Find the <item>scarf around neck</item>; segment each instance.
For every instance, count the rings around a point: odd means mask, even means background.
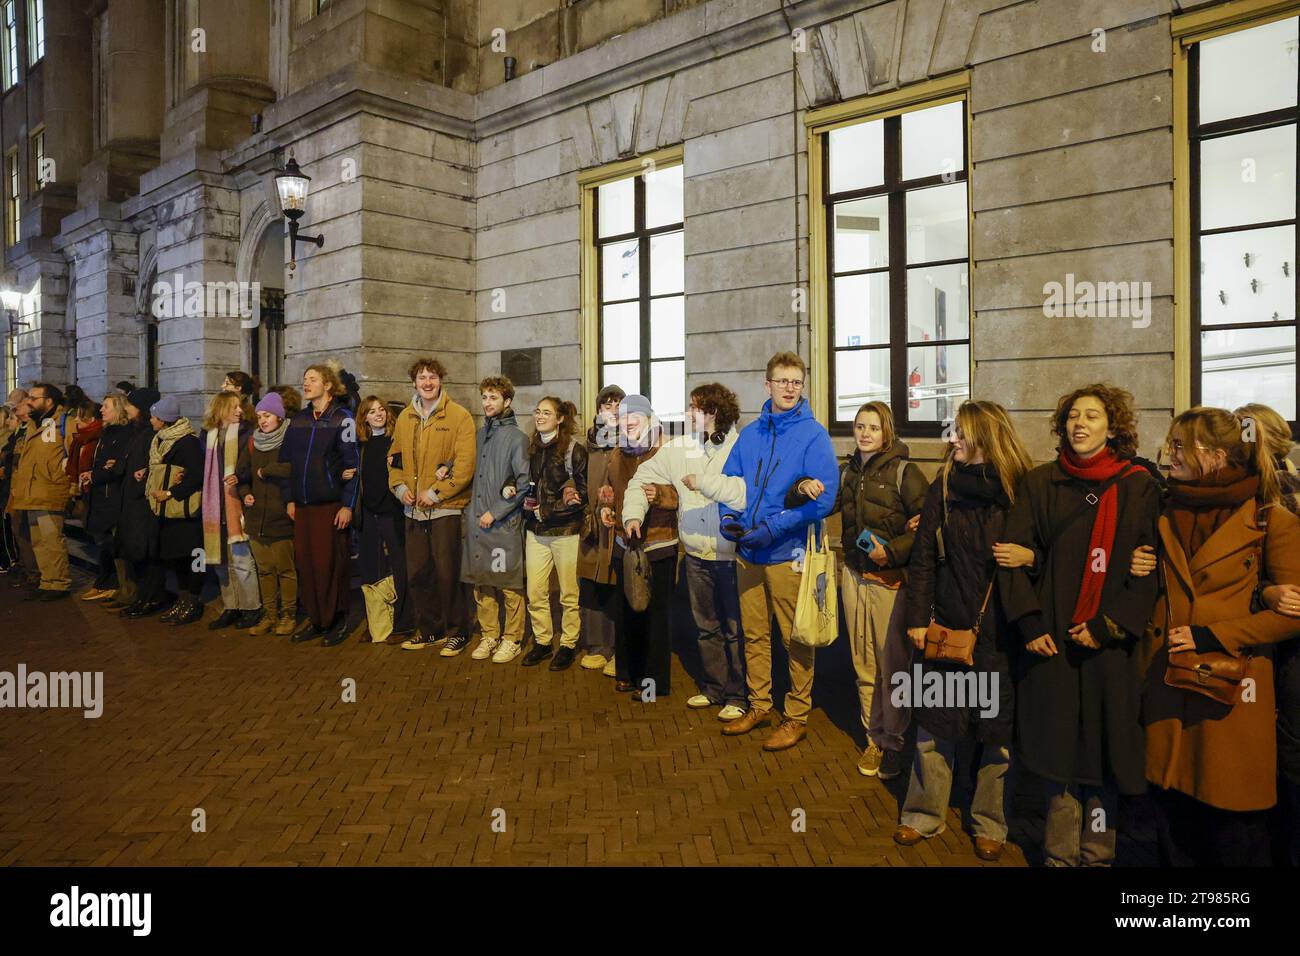
[[[1241,467],[1229,466],[1190,482],[1169,478],[1167,493],[1167,514],[1186,555],[1191,558],[1217,529],[1246,502],[1257,495],[1259,487],[1259,475],[1249,474]]]
[[[1097,502],[1086,557],[1081,587],[1071,619],[1072,624],[1087,623],[1095,618],[1099,608],[1108,568],[1114,558],[1113,549],[1118,522],[1118,481],[1105,490]],[[1086,461],[1079,458],[1067,445],[1060,452],[1057,463],[1067,475],[1089,482],[1104,482],[1118,475],[1126,475],[1145,470],[1128,459],[1121,458],[1108,446]],[[1100,553],[1103,560],[1099,563],[1093,558]]]
[[[206,434],[205,464],[201,508],[205,558],[208,564],[220,564],[223,550],[221,537],[223,504],[224,503],[226,539],[229,544],[247,540],[243,527],[242,503],[236,487],[227,487],[224,478],[235,473],[239,447],[239,422],[209,429]]]
[[[271,432],[263,432],[260,428],[255,431],[253,438],[254,448],[259,451],[271,451],[280,448],[286,434],[289,423],[288,419],[282,419],[277,429]]]
[[[1011,505],[1007,498],[997,469],[990,463],[968,464],[955,462],[948,476],[947,488],[950,495],[960,499],[976,501],[981,504],[993,504],[1006,509]]]

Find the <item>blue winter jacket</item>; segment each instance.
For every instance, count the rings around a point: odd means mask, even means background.
[[[768,548],[757,550],[741,547],[739,553],[744,560],[757,564],[778,564],[795,558],[794,550],[805,548],[807,528],[812,522],[825,518],[833,509],[839,485],[839,467],[828,432],[813,416],[806,400],[801,398],[794,408],[784,413],[773,413],[770,399],[764,404],[759,417],[743,429],[723,468],[723,475],[743,477],[746,485],[746,508],[739,521],[748,531],[766,520],[775,540]],[[801,478],[817,478],[826,486],[818,498],[791,509],[784,508],[785,498],[793,483]],[[719,507],[724,523],[735,510],[720,503]]]
[[[335,399],[327,408],[323,415],[317,420],[310,404],[293,416],[287,429],[280,450],[279,461],[291,463],[291,477],[288,483],[289,499],[302,506],[338,502],[351,509],[355,509],[359,482],[357,475],[346,481],[341,477],[344,470],[358,468],[359,450],[353,417],[350,411]]]

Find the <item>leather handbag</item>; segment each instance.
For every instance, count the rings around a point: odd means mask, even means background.
[[[1240,700],[1242,683],[1246,677],[1251,658],[1247,655],[1235,657],[1225,652],[1216,651],[1203,653],[1192,651],[1183,651],[1168,654],[1168,663],[1164,677],[1165,685],[1197,693],[1210,698],[1230,707]]]
[[[653,573],[650,561],[645,552],[643,545],[639,542],[634,543],[635,539],[627,541],[623,557],[623,588],[625,597],[631,610],[638,613],[643,612],[650,606],[653,588]]]
[[[935,622],[932,609],[931,619],[927,627],[925,638],[924,659],[928,661],[958,664],[973,668],[973,652],[988,602],[995,582],[991,581],[972,629],[959,629],[949,628]]]

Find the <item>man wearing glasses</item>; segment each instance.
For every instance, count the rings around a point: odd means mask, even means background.
[[[722,534],[738,544],[737,574],[749,696],[749,711],[723,728],[724,735],[742,735],[770,722],[773,709],[772,682],[771,619],[775,614],[789,662],[791,688],[786,697],[784,719],[764,743],[764,750],[775,751],[793,747],[805,736],[814,674],[814,649],[790,640],[801,574],[795,563],[802,557],[808,526],[831,513],[839,486],[839,470],[828,431],[816,421],[803,394],[807,368],[798,354],[780,351],[767,364],[765,388],[769,397],[758,418],[743,429],[722,470],[722,480],[700,484],[700,492],[720,502]],[[815,479],[824,487],[819,496],[787,509],[788,493],[803,479]]]

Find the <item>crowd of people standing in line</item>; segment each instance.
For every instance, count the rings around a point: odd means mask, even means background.
[[[202,618],[205,575],[215,576],[222,607],[210,625],[335,646],[347,638],[354,561],[366,603],[366,641],[458,656],[479,630],[473,660],[601,671],[637,703],[671,695],[671,600],[681,577],[698,639],[701,677],[687,707],[714,708],[728,737],[770,726],[764,750],[786,750],[803,740],[812,704],[815,651],[794,633],[808,531],[838,512],[843,546],[838,583],[866,741],[856,769],[885,779],[910,773],[895,841],[910,846],[943,832],[958,754],[974,744],[972,834],[978,858],[997,860],[1007,840],[1004,784],[1012,758],[1045,782],[1044,858],[1049,865],[1108,865],[1114,861],[1120,796],[1153,792],[1159,810],[1161,858],[1168,864],[1267,864],[1275,843],[1288,863],[1300,865],[1300,491],[1288,423],[1268,407],[1193,408],[1175,417],[1164,440],[1168,474],[1138,456],[1137,416],[1128,391],[1097,383],[1062,396],[1050,423],[1058,455],[1036,468],[1005,409],[989,400],[961,404],[938,475],[929,481],[896,434],[889,405],[868,401],[853,419],[854,451],[841,463],[803,395],[807,369],[797,354],[780,352],[767,365],[762,413],[741,430],[736,395],[717,382],[690,391],[687,434],[670,437],[647,398],[607,385],[585,433],[572,402],[550,395],[536,402],[531,435],[517,424],[512,382],[496,375],[479,383],[482,425],[442,387],[447,370],[431,357],[411,365],[412,399],[398,411],[329,364],[308,367],[300,391],[280,386],[259,397],[249,376],[232,371],[196,429],[172,397],[125,383],[96,406],[80,389],[43,384],[11,394],[0,421],[0,498],[6,503],[0,560],[34,601],[60,600],[71,587],[63,520],[78,510],[100,562],[86,601],[182,627]],[[900,701],[890,687],[909,673],[992,676],[997,700]],[[772,681],[774,624],[787,655],[789,689],[778,711]],[[972,636],[968,660],[947,654],[944,643],[955,628]],[[901,759],[911,723],[917,740],[910,768]]]

